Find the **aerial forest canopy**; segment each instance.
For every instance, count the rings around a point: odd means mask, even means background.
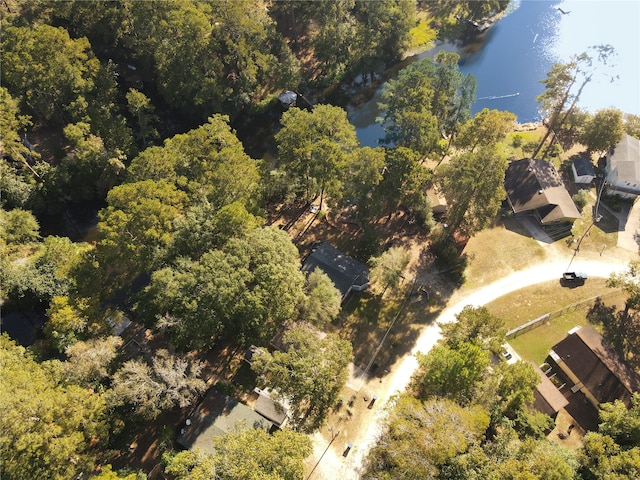
[[[477,80],[460,72],[458,53],[445,53],[409,65],[384,84],[389,68],[440,38],[455,36],[464,28],[458,17],[475,21],[506,9],[507,1],[325,0],[216,0],[92,1],[6,0],[0,3],[0,307],[35,329],[28,348],[1,334],[0,471],[9,480],[38,478],[145,479],[138,462],[119,470],[138,445],[130,439],[149,428],[160,467],[175,478],[298,479],[305,473],[304,460],[314,449],[306,433],[319,432],[341,406],[350,366],[363,349],[344,327],[345,294],[321,268],[305,274],[300,265],[316,239],[292,227],[296,220],[345,229],[331,241],[344,242],[346,253],[371,266],[368,307],[351,309],[358,315],[404,294],[406,270],[417,260],[396,241],[410,229],[426,242],[424,261],[451,261],[442,272],[464,272],[465,261],[453,238],[472,237],[491,224],[505,199],[506,140],[517,121],[513,113],[489,109],[472,115]],[[446,338],[429,353],[421,356],[410,394],[400,396],[381,441],[367,461],[367,479],[407,474],[462,479],[465,468],[489,475],[490,466],[524,475],[530,465],[537,472],[583,470],[587,479],[629,468],[638,434],[619,419],[637,419],[638,399],[628,412],[615,403],[604,409],[605,427],[588,437],[582,456],[554,452],[539,440],[549,420],[530,411],[534,375],[528,366],[499,365],[491,376],[486,368],[504,341],[503,324],[484,310],[466,310],[444,332]],[[230,432],[214,441],[215,453],[173,452],[173,429],[211,389],[228,396],[253,395],[256,382],[271,382],[274,399],[293,405],[290,427],[272,435],[256,430]],[[569,93],[589,60],[582,56],[552,69],[539,100],[557,131],[572,132],[592,153],[603,153],[624,130],[638,133],[640,122],[610,108],[591,117],[575,107],[579,93]],[[336,92],[380,88],[384,136],[376,146],[362,146],[346,109],[332,101]],[[448,202],[446,222],[433,211],[431,192],[444,195]],[[625,324],[638,306],[631,299],[620,320]],[[300,103],[285,106],[278,97],[293,92]],[[241,363],[254,385],[235,375]],[[256,354],[250,367],[242,360],[247,348]],[[270,350],[279,334],[284,344],[280,351]],[[620,338],[627,353],[638,343]],[[377,311],[366,322],[377,328]],[[402,227],[388,235],[398,217]]]

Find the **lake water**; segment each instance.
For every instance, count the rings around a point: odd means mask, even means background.
[[[602,68],[585,88],[577,106],[592,113],[600,109],[612,107],[640,116],[640,0],[555,0],[518,0],[511,3],[505,16],[485,34],[482,43],[461,51],[460,71],[465,74],[473,74],[478,80],[476,100],[471,110],[476,113],[484,108],[507,110],[515,113],[521,123],[541,120],[535,98],[545,89],[541,83],[554,63],[567,62],[571,57],[588,51],[590,46],[609,44],[616,50],[612,68]],[[375,146],[384,134],[383,128],[374,121],[380,114],[377,106],[380,90],[364,105],[347,107],[350,120],[355,126],[362,145]],[[452,45],[443,45],[415,57],[415,60],[433,56],[440,50],[457,51]],[[558,8],[570,13],[563,14]]]

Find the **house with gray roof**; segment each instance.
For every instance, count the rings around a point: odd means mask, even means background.
[[[634,199],[640,195],[640,140],[625,134],[621,140],[607,155],[605,167],[607,193],[618,195],[624,198]]]
[[[577,219],[582,217],[566,188],[559,174],[552,163],[539,159],[526,158],[510,162],[505,175],[504,186],[509,204],[515,214],[532,214],[543,227],[564,224],[570,225]]]
[[[213,454],[213,438],[240,429],[254,428],[269,431],[273,428],[273,423],[269,421],[258,413],[236,400],[211,389],[189,418],[180,433],[177,443],[186,449],[194,450],[198,449]]]
[[[351,257],[329,244],[325,242],[313,245],[311,252],[303,262],[302,270],[308,273],[312,272],[319,267],[331,280],[342,295],[343,303],[352,291],[363,291],[368,287],[369,279],[369,271],[366,265]]]

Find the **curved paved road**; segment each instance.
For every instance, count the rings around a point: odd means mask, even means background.
[[[378,407],[375,416],[367,428],[360,432],[350,455],[345,459],[338,455],[334,449],[328,449],[313,475],[312,479],[344,479],[357,480],[364,460],[375,442],[384,423],[385,411],[384,407],[388,405],[392,395],[404,391],[418,365],[415,355],[418,352],[428,352],[436,343],[441,336],[437,322],[449,322],[455,320],[455,316],[467,305],[480,306],[490,302],[504,295],[537,283],[558,279],[567,266],[567,261],[554,261],[540,264],[512,274],[487,286],[470,293],[442,312],[435,323],[424,328],[412,351],[397,363],[389,374],[386,383],[388,387],[385,392],[376,391],[378,395]],[[576,261],[572,265],[572,270],[585,272],[590,277],[608,278],[612,272],[624,272],[629,264],[625,261]],[[317,433],[314,442],[317,447],[322,444],[322,438]]]

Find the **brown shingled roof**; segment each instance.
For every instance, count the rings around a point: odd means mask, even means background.
[[[585,326],[569,335],[555,346],[553,350],[565,363],[600,403],[612,402],[618,398],[629,405],[632,393],[640,391],[640,379],[636,373],[621,360],[619,356],[597,331],[590,326]]]
[[[565,219],[579,219],[581,215],[570,196],[553,164],[543,160],[527,158],[510,162],[506,172],[504,186],[510,203],[515,213],[531,211],[537,211],[543,224]]]
[[[534,392],[534,406],[537,410],[554,417],[559,411],[570,403],[539,367],[533,363],[532,364],[536,372],[540,378],[540,383],[536,386],[536,390]]]

